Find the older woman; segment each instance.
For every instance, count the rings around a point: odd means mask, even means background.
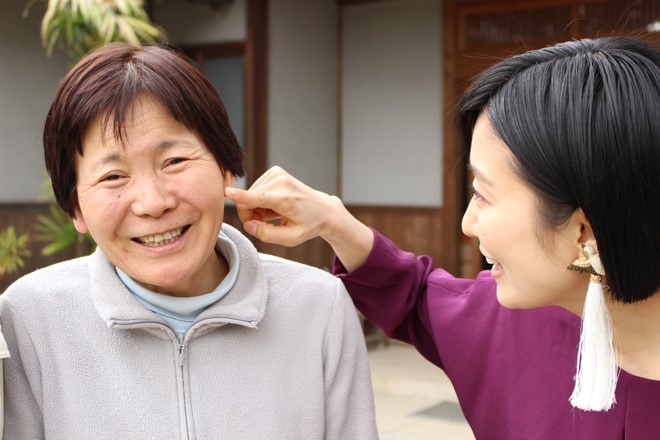
[[[138,49],[123,45],[108,45],[85,56],[63,79],[48,115],[44,132],[45,159],[58,204],[72,216],[77,231],[90,233],[98,246],[93,255],[44,268],[17,281],[0,298],[1,319],[12,356],[5,365],[6,406],[4,434],[9,439],[87,440],[92,439],[377,439],[366,351],[358,316],[341,282],[320,270],[258,253],[246,238],[223,222],[223,193],[242,172],[242,152],[230,127],[225,109],[211,83],[186,59],[172,50],[154,46]]]
[[[660,431],[660,196],[660,50],[634,39],[613,37],[569,42],[507,58],[482,74],[464,95],[458,120],[469,147],[474,193],[463,219],[463,232],[479,240],[480,250],[493,267],[473,279],[458,279],[441,269],[433,269],[429,257],[414,257],[352,217],[337,198],[313,190],[279,169],[270,170],[247,192],[228,188],[225,193],[237,203],[247,231],[264,241],[292,245],[319,235],[332,245],[338,258],[335,268],[361,312],[390,335],[415,345],[426,358],[444,370],[452,381],[468,422],[478,439],[653,439]],[[286,219],[281,225],[266,223],[278,217]]]

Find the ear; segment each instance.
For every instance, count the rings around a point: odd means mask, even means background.
[[[226,171],[224,176],[225,186],[226,187],[234,187],[235,185],[235,178],[233,174],[229,171]]]
[[[578,208],[574,215],[575,224],[579,229],[579,234],[578,236],[579,244],[584,245],[588,245],[592,247],[597,251],[598,250],[596,241],[594,235],[593,230],[589,221],[584,213],[581,208]]]
[[[75,213],[75,214],[72,219],[75,228],[79,233],[84,234],[89,232],[89,228],[87,226],[83,216],[81,213],[79,208],[76,208]]]

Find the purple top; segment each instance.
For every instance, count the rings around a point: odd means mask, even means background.
[[[546,307],[530,310],[512,310],[500,306],[496,297],[496,285],[488,271],[481,272],[475,280],[456,278],[441,269],[433,269],[431,259],[425,256],[419,257],[401,250],[388,239],[375,231],[374,248],[364,264],[349,274],[336,258],[334,271],[344,282],[355,304],[362,313],[389,336],[414,345],[424,357],[444,370],[452,382],[467,420],[478,439],[537,440],[590,439],[660,439],[660,382],[633,376],[621,370],[616,392],[616,405],[608,412],[588,412],[573,408],[568,401],[573,389],[580,327],[579,317],[559,307]]]

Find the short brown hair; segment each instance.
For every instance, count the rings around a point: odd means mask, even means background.
[[[147,96],[161,103],[175,120],[200,136],[214,156],[222,171],[238,177],[244,176],[243,161],[244,153],[231,128],[226,110],[214,86],[195,66],[189,59],[174,49],[163,45],[146,46],[139,48],[124,44],[113,43],[102,47],[87,54],[69,71],[61,83],[46,118],[43,136],[45,164],[51,179],[56,201],[63,210],[73,217],[78,206],[76,186],[76,154],[83,154],[81,140],[90,123],[99,115],[103,115],[102,123],[105,128],[111,120],[114,134],[117,140],[124,139],[123,126],[129,108],[139,96]]]

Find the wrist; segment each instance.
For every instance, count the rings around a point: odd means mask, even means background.
[[[320,231],[319,235],[330,244],[338,258],[340,259],[348,271],[353,270],[365,262],[373,247],[374,235],[370,228],[362,223],[350,213],[339,198],[335,196],[330,196],[330,206],[328,213],[320,227]]]

